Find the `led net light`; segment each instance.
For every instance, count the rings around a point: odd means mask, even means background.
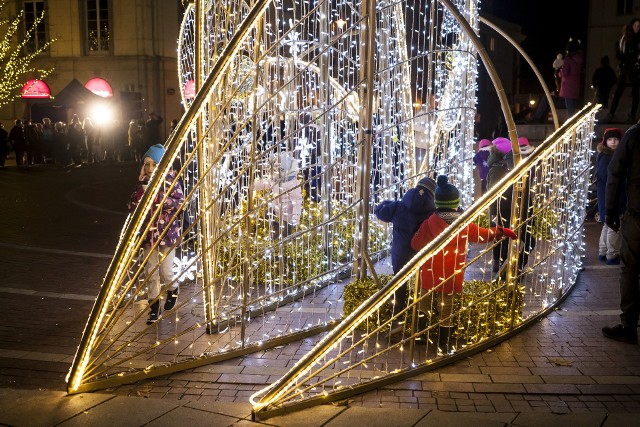
[[[364,305],[364,283],[374,277],[363,259],[366,255],[376,261],[386,258],[391,243],[391,227],[374,219],[373,207],[383,199],[399,199],[421,176],[446,172],[461,191],[464,208],[473,203],[472,170],[476,61],[469,39],[455,26],[449,13],[436,2],[405,3],[379,2],[375,14],[373,58],[364,61],[362,32],[365,24],[360,3],[333,1],[283,3],[264,0],[255,3],[202,1],[187,10],[181,29],[179,75],[181,89],[194,81],[195,97],[183,92],[186,113],[167,143],[167,150],[135,212],[130,214],[85,331],[68,380],[70,392],[98,389],[274,348],[306,337],[310,345],[327,343],[323,333],[351,321],[349,330],[330,343],[340,353],[314,358],[312,373],[327,363],[334,373],[311,386],[300,369],[293,384],[284,379],[276,396],[255,396],[256,410],[276,408],[300,400],[339,391],[343,388],[442,358],[431,350],[409,351],[417,329],[405,331],[400,345],[381,344],[392,320],[411,326],[419,303],[430,316],[437,311],[436,292],[414,297],[409,307],[393,319],[384,316],[391,293],[406,281],[413,283],[419,264],[415,259],[411,271],[390,280],[381,274],[389,271],[388,260],[376,264],[377,276],[392,289],[372,305]],[[547,304],[572,281],[559,267],[559,254],[581,251],[581,236],[576,236],[581,210],[560,216],[570,203],[579,203],[579,191],[559,196],[557,191],[578,188],[583,175],[556,174],[563,168],[584,166],[575,160],[591,121],[583,126],[579,139],[558,144],[558,153],[574,153],[574,157],[546,155],[545,174],[535,175],[545,199],[536,199],[538,215],[549,224],[543,231],[560,237],[538,244],[529,266],[548,270],[545,277],[516,292],[511,284],[482,285],[493,280],[487,262],[488,241],[474,247],[468,257],[469,291],[449,317],[470,322],[455,338],[468,347],[497,335]],[[176,243],[173,282],[164,284],[159,299],[162,307],[167,289],[179,283],[178,304],[149,326],[149,260],[143,249],[148,231],[156,228],[163,199],[180,184],[185,197],[170,221],[178,221],[183,232]],[[342,321],[345,293],[375,321],[362,333],[360,313]],[[454,2],[475,29],[477,7],[472,0]],[[502,317],[508,300],[525,304],[507,321]],[[492,221],[484,215],[489,202],[467,222]],[[428,330],[437,330],[440,316],[429,317]],[[482,317],[458,314],[483,306]],[[175,184],[165,184],[164,176],[172,169],[176,174]],[[361,283],[349,279],[367,270],[369,277]],[[371,77],[363,70],[364,62],[373,65]],[[292,393],[296,383],[302,385],[302,393]],[[547,175],[561,182],[550,184]]]

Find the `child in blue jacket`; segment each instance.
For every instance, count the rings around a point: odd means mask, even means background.
[[[411,240],[421,223],[435,211],[434,195],[436,184],[434,180],[428,177],[423,177],[418,183],[416,187],[407,191],[400,201],[384,200],[375,209],[375,213],[378,219],[385,222],[391,222],[393,226],[391,254],[393,271],[396,275],[402,268],[416,253],[411,246]],[[401,312],[407,305],[406,284],[399,288],[395,295],[394,314]]]

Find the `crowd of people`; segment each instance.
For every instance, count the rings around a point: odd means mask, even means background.
[[[51,163],[66,167],[79,166],[85,163],[140,161],[148,148],[163,141],[161,127],[163,119],[151,112],[147,120],[132,120],[127,124],[117,120],[104,124],[94,124],[90,117],[81,118],[75,113],[69,123],[59,121],[54,123],[48,118],[43,118],[41,122],[18,119],[7,133],[3,126],[0,122],[0,168],[4,168],[6,159],[11,152],[15,153],[16,166],[24,166]]]

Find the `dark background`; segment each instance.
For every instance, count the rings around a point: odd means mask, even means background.
[[[556,55],[565,51],[567,42],[571,36],[580,39],[584,50],[586,49],[589,0],[482,0],[480,7],[481,11],[486,11],[502,19],[522,26],[522,33],[527,37],[522,43],[523,48],[542,72],[550,70]],[[521,66],[521,79],[534,78],[533,72],[526,66]],[[615,3],[612,1],[611,7],[615,7]]]

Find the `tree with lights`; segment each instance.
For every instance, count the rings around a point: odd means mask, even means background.
[[[33,59],[46,50],[54,40],[46,42],[30,53],[25,53],[25,47],[33,36],[39,24],[44,18],[44,12],[37,16],[31,26],[24,29],[24,37],[19,39],[19,29],[24,20],[25,11],[21,10],[14,16],[10,16],[6,9],[6,2],[2,1],[0,5],[0,70],[1,74],[0,83],[0,108],[20,96],[18,91],[24,84],[25,76],[34,75],[40,80],[51,73],[53,69],[39,69],[32,65]]]

